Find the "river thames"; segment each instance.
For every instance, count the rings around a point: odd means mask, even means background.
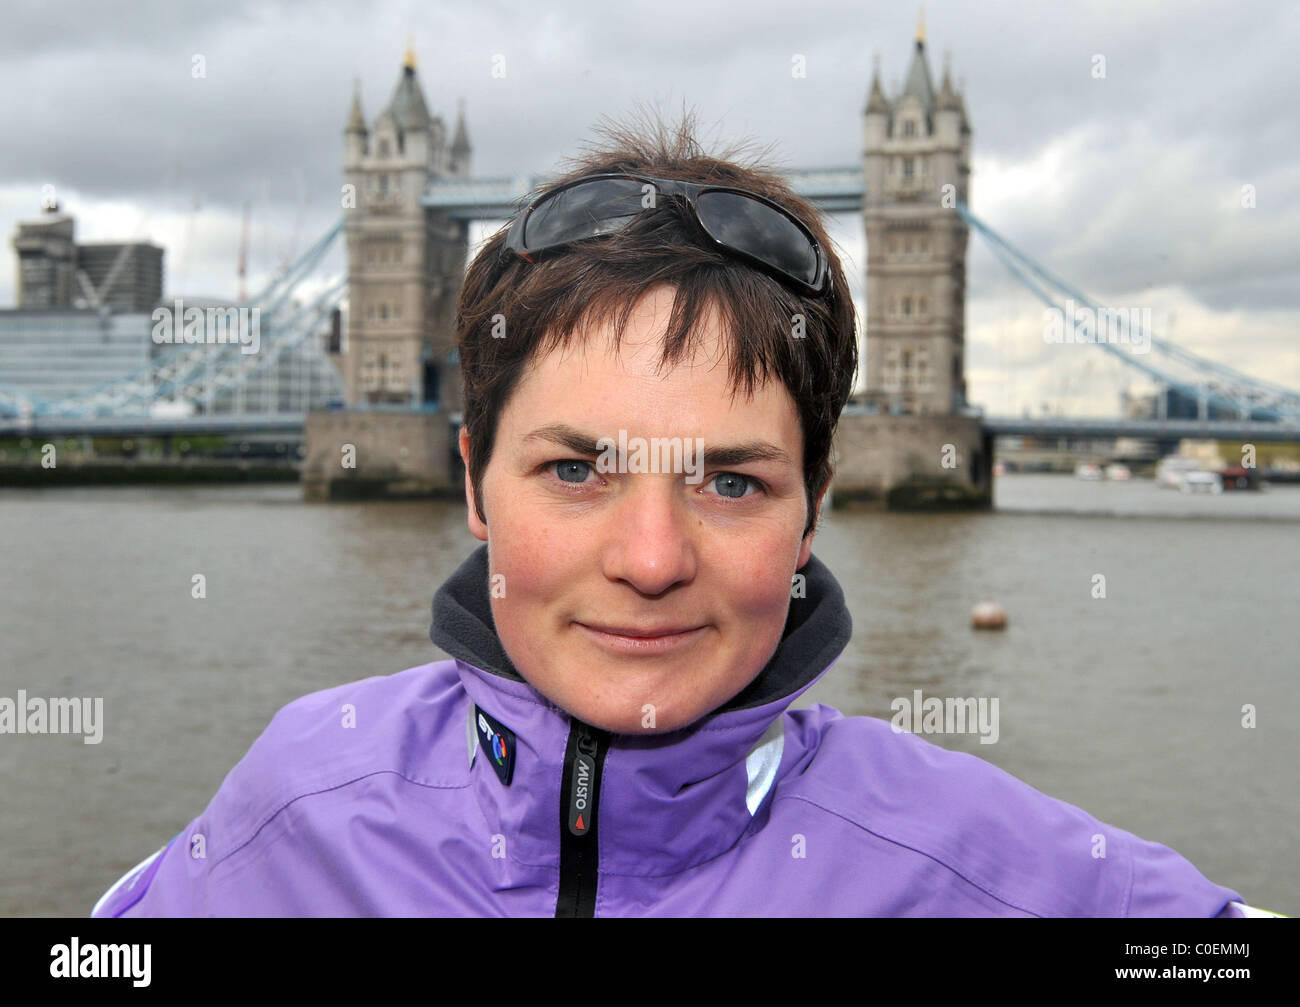
[[[794,705],[831,704],[846,714],[890,718],[900,696],[997,698],[997,743],[984,745],[976,733],[928,736],[934,743],[973,754],[1117,827],[1174,848],[1213,881],[1238,890],[1249,903],[1293,916],[1300,911],[1295,839],[1299,823],[1300,675],[1300,486],[1210,497],[1157,489],[1152,482],[1088,483],[1065,476],[1013,475],[999,478],[995,512],[954,516],[830,512],[813,547],[844,586],[855,635],[833,671]],[[83,915],[121,874],[160,847],[202,811],[222,780],[282,705],[311,691],[444,658],[427,638],[432,593],[479,542],[468,533],[463,502],[304,504],[295,485],[0,491],[0,697],[103,697],[102,743],[65,735],[0,735],[0,915]],[[972,631],[970,608],[986,598],[1002,604],[1010,619],[1005,632]],[[193,574],[206,577],[206,598],[191,598]]]

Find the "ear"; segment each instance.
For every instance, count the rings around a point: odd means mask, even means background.
[[[470,476],[470,444],[469,435],[466,427],[462,425],[459,432],[459,450],[465,469],[465,490],[468,509],[468,526],[471,533],[480,540],[486,542],[488,538],[488,532],[486,524],[479,519],[475,503],[474,491]]]
[[[830,484],[829,479],[817,497],[815,508],[815,517],[812,527],[802,541],[796,565],[796,570],[800,569],[806,565],[811,555],[812,542],[816,532],[817,519],[820,515],[823,500]]]

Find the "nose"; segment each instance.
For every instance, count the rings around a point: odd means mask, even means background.
[[[688,582],[695,577],[697,558],[693,532],[695,519],[681,496],[680,479],[671,475],[639,474],[630,478],[628,488],[611,515],[613,528],[603,554],[605,575],[611,579],[624,581],[641,593],[651,597],[660,595],[675,584]]]

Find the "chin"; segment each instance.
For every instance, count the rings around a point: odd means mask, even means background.
[[[661,735],[686,727],[708,714],[709,709],[687,716],[667,717],[657,708],[654,728],[644,726],[640,707],[630,716],[621,705],[618,710],[572,708],[568,709],[571,715],[593,726],[613,733],[625,735]]]
[[[551,647],[526,646],[515,666],[532,687],[567,714],[596,728],[622,735],[662,735],[685,728],[710,715],[748,685],[765,663],[757,660],[751,673],[730,667],[737,657],[708,638],[675,658],[639,659],[610,655],[573,629],[568,636],[552,639],[539,632],[537,638],[551,640]],[[726,665],[730,670],[704,683],[698,679],[699,669]],[[546,660],[545,656],[564,653],[560,661]],[[648,721],[652,712],[648,708],[653,706],[653,727]],[[525,668],[537,669],[536,673],[524,672]]]
[[[734,689],[717,680],[702,690],[703,683],[690,683],[688,677],[707,662],[687,663],[671,668],[604,668],[603,674],[564,684],[563,695],[553,701],[572,715],[593,726],[623,735],[661,735],[687,727],[706,717],[723,705],[749,681],[733,681]]]

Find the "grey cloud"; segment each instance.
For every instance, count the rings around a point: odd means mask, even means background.
[[[772,142],[788,166],[853,165],[861,155],[861,110],[870,81],[872,53],[881,52],[885,82],[903,77],[910,57],[915,10],[826,0],[715,5],[493,4],[177,2],[18,4],[6,6],[0,65],[0,187],[30,186],[35,210],[41,184],[52,181],[89,199],[123,200],[160,211],[200,205],[186,275],[209,284],[231,276],[229,242],[245,199],[255,205],[254,246],[285,247],[301,212],[301,247],[337,219],[344,124],[354,75],[361,78],[365,112],[372,118],[392,94],[408,32],[413,34],[431,109],[453,125],[458,97],[466,99],[476,175],[547,172],[575,152],[602,114],[621,115],[643,100],[673,113],[685,98],[724,141],[747,136]],[[1294,169],[1300,154],[1291,107],[1300,85],[1294,46],[1300,34],[1300,7],[1267,3],[1048,6],[1027,2],[996,4],[928,3],[927,48],[937,78],[951,49],[954,75],[964,77],[977,166],[1026,164],[1077,129],[1095,140],[1076,163],[1064,165],[1059,198],[1044,189],[999,209],[988,224],[1091,294],[1181,283],[1199,303],[1220,310],[1300,310],[1300,287],[1285,270],[1300,260],[1300,223]],[[972,236],[969,298],[1026,296]],[[1257,184],[1260,202],[1252,218],[1226,213],[1223,200],[1245,183]],[[198,51],[208,60],[205,80],[190,77],[190,58]],[[792,54],[807,57],[808,77],[791,78]],[[1106,80],[1090,76],[1092,54],[1106,56]],[[505,80],[489,73],[495,53],[508,60]],[[980,214],[983,177],[976,171],[973,207]]]

